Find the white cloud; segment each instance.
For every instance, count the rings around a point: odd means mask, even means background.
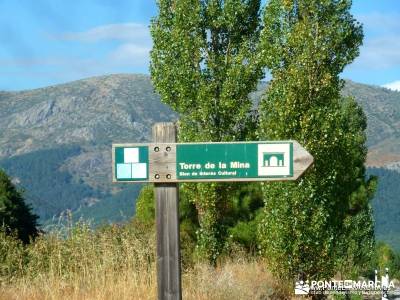
[[[360,22],[364,24],[364,28],[370,31],[375,32],[383,33],[388,32],[386,33],[400,32],[400,13],[390,13],[392,14],[377,12],[371,12],[373,13],[357,15],[356,17]]]
[[[0,59],[0,67],[7,67],[24,68],[28,68],[40,66],[52,66],[65,65],[69,65],[75,61],[73,58],[59,57],[37,57],[26,59],[28,58],[15,57],[17,58],[5,59]]]
[[[64,33],[51,36],[60,41],[74,41],[82,43],[91,44],[98,42],[106,42],[115,41],[116,43],[115,48],[110,51],[102,60],[99,64],[105,66],[107,65],[111,69],[122,67],[130,67],[146,69],[149,63],[149,53],[152,47],[152,41],[148,25],[137,23],[121,23],[117,24],[108,24],[92,28],[85,31]],[[91,47],[97,47],[100,45],[94,45]],[[80,68],[86,68],[86,63],[85,65]]]
[[[360,56],[355,62],[355,67],[367,68],[373,70],[381,69],[385,69],[393,67],[400,67],[400,36],[385,36],[369,39],[366,40],[364,45],[360,48]]]
[[[108,40],[127,41],[147,41],[151,40],[150,33],[148,26],[144,24],[134,23],[122,23],[118,24],[109,24],[92,28],[86,31],[80,32],[69,33],[65,33],[58,35],[52,37],[62,40],[74,41],[87,42],[95,42]]]
[[[360,49],[360,55],[352,65],[355,69],[372,71],[375,70],[384,70],[390,68],[400,67],[400,13],[385,14],[378,12],[373,12],[373,13],[361,15],[357,15],[355,18],[363,23],[365,35],[364,44]]]
[[[400,80],[399,80],[397,81],[396,81],[383,85],[383,87],[387,88],[394,91],[399,91],[400,93]]]
[[[151,45],[144,45],[146,44],[141,45],[134,43],[127,43],[121,45],[116,49],[109,55],[109,59],[115,64],[122,64],[130,66],[135,66],[145,64],[147,65],[149,58],[149,53],[151,49]]]

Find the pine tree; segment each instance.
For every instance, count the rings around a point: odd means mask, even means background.
[[[12,183],[10,179],[4,171],[0,170],[0,226],[3,226],[7,234],[14,234],[25,243],[27,243],[34,237],[38,234],[37,223],[38,216],[37,216],[31,212],[31,208],[26,204],[23,198],[22,193],[18,191]]]
[[[270,0],[265,10],[264,19],[265,26],[261,34],[260,53],[273,76],[267,93],[260,104],[259,139],[274,140],[297,139],[314,157],[314,167],[297,182],[265,184],[263,188],[265,200],[264,217],[259,227],[260,241],[263,253],[267,256],[272,268],[280,277],[292,280],[297,276],[322,279],[331,277],[338,268],[337,263],[349,257],[344,240],[352,233],[357,247],[363,248],[362,258],[352,259],[352,263],[359,263],[368,257],[373,247],[373,227],[371,211],[368,201],[373,193],[373,180],[366,180],[364,163],[366,158],[365,133],[366,122],[361,110],[352,98],[341,98],[340,91],[344,83],[338,76],[358,55],[363,36],[361,25],[350,15],[351,0]],[[364,221],[369,222],[365,231],[360,230]],[[362,190],[371,192],[362,194]]]
[[[262,76],[261,66],[257,59],[257,44],[259,36],[259,21],[260,0],[158,0],[159,14],[152,22],[151,31],[154,45],[151,54],[151,76],[156,90],[160,95],[163,102],[169,105],[180,114],[179,129],[179,142],[231,141],[248,139],[255,128],[254,117],[251,113],[252,104],[248,96],[256,87]],[[197,209],[201,228],[198,233],[198,252],[201,258],[214,262],[220,250],[224,233],[223,222],[223,215],[230,208],[229,199],[237,186],[230,184],[189,184],[183,185],[186,193],[195,204]]]

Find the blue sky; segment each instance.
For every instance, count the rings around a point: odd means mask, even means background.
[[[54,0],[2,0],[0,4],[0,90],[18,90],[36,88],[99,75],[118,73],[141,73],[148,74],[149,52],[152,46],[148,28],[151,18],[157,14],[157,8],[154,0],[84,0],[76,1]],[[379,85],[392,84],[400,88],[400,0],[353,0],[352,12],[356,18],[364,24],[365,38],[360,57],[345,70],[342,77],[358,82]]]

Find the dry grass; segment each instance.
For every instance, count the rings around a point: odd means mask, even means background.
[[[84,281],[78,277],[68,280],[60,278],[51,278],[39,277],[32,280],[20,280],[10,285],[3,286],[0,290],[0,299],[30,299],[34,300],[49,299],[105,299],[156,299],[156,276],[154,268],[149,271],[139,269],[134,272],[130,272],[102,274],[94,274]],[[242,261],[230,261],[216,268],[205,265],[198,265],[183,274],[183,299],[197,299],[201,300],[216,299],[285,299],[286,291],[279,289],[277,284],[263,265],[261,261],[246,262]]]
[[[277,283],[266,269],[264,261],[258,260],[233,259],[222,264],[216,268],[206,265],[197,265],[189,272],[184,275],[183,286],[183,299],[199,299],[203,300],[214,299],[255,299],[285,299],[289,298],[289,293]]]
[[[108,275],[94,275],[92,282],[83,282],[77,278],[76,280],[63,280],[59,278],[39,278],[36,280],[27,282],[23,280],[13,285],[3,287],[0,291],[0,299],[11,299],[15,300],[24,299],[40,300],[45,299],[71,299],[71,300],[86,299],[156,299],[155,281],[155,277],[148,274],[142,274],[145,278],[137,278],[141,274],[112,274],[112,276]]]
[[[88,227],[82,226],[71,229],[67,238],[52,234],[44,236],[28,247],[16,247],[10,239],[0,235],[0,242],[3,246],[0,253],[0,299],[31,299],[35,300],[50,299],[156,299],[157,294],[155,264],[155,234],[132,227],[110,227],[100,231],[92,232]],[[245,259],[242,254],[240,258],[230,258],[221,263],[215,268],[205,264],[197,264],[183,272],[183,299],[288,299],[289,291],[281,288],[266,269],[263,261],[255,259]]]

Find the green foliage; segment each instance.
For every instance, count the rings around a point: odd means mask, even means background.
[[[352,98],[342,98],[339,93],[343,84],[338,75],[358,54],[362,39],[362,28],[349,13],[351,1],[293,1],[271,0],[266,7],[264,18],[265,26],[261,35],[261,45],[260,52],[273,77],[266,95],[260,105],[260,139],[280,140],[293,139],[298,141],[314,156],[314,166],[303,178],[293,183],[276,183],[264,185],[265,209],[259,232],[264,255],[269,258],[272,269],[282,278],[292,279],[301,274],[311,278],[328,278],[335,273],[337,263],[345,258],[357,264],[369,259],[373,240],[373,230],[369,200],[373,193],[374,180],[365,180],[364,164],[366,156],[365,137],[366,119],[362,110]],[[354,257],[346,252],[344,239],[350,232],[355,239],[353,249],[359,247],[364,249]],[[365,232],[360,228],[365,220],[366,224]]]
[[[154,189],[153,185],[145,185],[141,190],[137,199],[136,204],[136,208],[135,219],[143,224],[148,225],[153,225],[155,221],[155,204]]]
[[[27,243],[38,234],[37,223],[38,217],[31,212],[30,206],[26,204],[21,192],[17,190],[5,172],[0,169],[0,223],[7,234],[12,234],[15,232],[16,235],[22,242]]]
[[[384,274],[387,267],[389,270],[389,275],[391,279],[396,279],[400,280],[400,251],[396,251],[388,244],[384,242],[380,241],[376,243],[373,254],[372,259],[366,264],[364,272],[360,273],[369,278],[373,279],[375,275],[375,270],[379,271],[378,272],[378,276],[386,275]]]
[[[239,244],[248,251],[254,254],[257,248],[257,228],[258,224],[264,204],[263,201],[263,196],[260,184],[256,183],[250,184],[239,184],[240,187],[232,198],[232,209],[225,217],[223,221],[231,241]]]
[[[247,221],[238,221],[236,225],[228,230],[228,232],[232,240],[233,241],[245,247],[250,253],[254,254],[257,249],[257,228],[260,221],[260,217]],[[261,214],[257,215],[261,217]]]
[[[140,192],[136,204],[136,209],[135,220],[145,225],[154,225],[155,221],[155,207],[154,186],[151,184],[144,186]],[[197,215],[194,205],[189,200],[184,191],[180,191],[179,196],[179,214],[180,222],[189,222],[195,226],[198,224]]]
[[[390,269],[389,270],[390,277],[400,279],[400,252],[396,252],[387,244],[383,242],[379,242],[376,246],[375,261],[375,268],[379,270],[383,276],[386,268]]]
[[[370,270],[371,261],[373,261],[373,256],[375,248],[374,237],[374,223],[372,210],[369,205],[365,205],[356,215],[349,214],[344,220],[342,232],[339,238],[337,248],[337,269],[341,274],[347,278],[357,279],[360,275],[367,274]],[[361,202],[365,201],[364,197]]]
[[[184,191],[181,190],[179,197],[179,208],[180,230],[181,256],[184,267],[192,265],[194,258],[193,253],[195,249],[197,238],[196,233],[199,227],[196,209],[192,202],[190,202]],[[135,222],[141,224],[147,228],[153,228],[155,224],[155,207],[154,186],[151,184],[143,187],[136,202],[136,213],[134,218]]]
[[[257,57],[256,47],[259,35],[259,18],[260,0],[230,0],[226,1],[214,0],[207,1],[187,0],[182,1],[166,0],[158,0],[159,14],[152,22],[151,29],[154,46],[151,52],[151,75],[156,91],[160,94],[162,102],[168,104],[180,115],[179,128],[179,141],[224,141],[245,140],[255,127],[254,116],[250,113],[252,104],[248,94],[255,89],[262,76],[262,67]],[[187,195],[196,206],[199,215],[200,229],[198,233],[198,255],[214,263],[224,242],[223,229],[219,226],[225,215],[225,208],[230,207],[229,200],[235,189],[235,184],[189,184],[183,185]]]
[[[263,207],[263,196],[259,184],[240,184],[238,190],[233,194],[229,208],[225,208],[225,214],[219,227],[223,239],[229,238],[223,248],[229,252],[230,243],[232,242],[239,245],[248,251],[255,253],[257,245],[257,222],[256,218],[260,216],[262,205]],[[184,265],[190,265],[195,258],[199,258],[197,252],[194,258],[192,254],[197,242],[198,231],[200,230],[197,212],[195,206],[186,195],[186,191],[181,189],[180,194],[179,208],[180,222],[181,246]],[[153,185],[147,185],[142,188],[136,203],[136,212],[134,220],[147,227],[153,227],[155,220],[155,205]]]

